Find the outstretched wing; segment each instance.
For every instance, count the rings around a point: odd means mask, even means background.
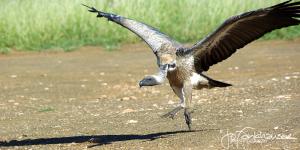
[[[197,72],[207,71],[209,67],[230,57],[236,50],[241,48],[253,41],[259,38],[265,34],[273,30],[295,25],[299,25],[300,23],[299,16],[300,18],[300,2],[289,3],[292,1],[290,0],[274,6],[263,9],[259,9],[254,11],[247,12],[237,16],[232,17],[225,21],[218,29],[201,41],[194,45],[191,49],[186,51],[193,52],[194,57],[194,61],[195,67]]]
[[[102,17],[106,18],[110,21],[112,21],[128,29],[137,35],[145,41],[151,48],[155,54],[161,49],[161,48],[166,47],[170,49],[173,49],[175,54],[176,47],[177,48],[181,46],[181,44],[176,41],[172,39],[168,36],[162,33],[156,29],[152,27],[141,22],[140,22],[127,18],[117,15],[110,13],[99,11],[93,7],[91,7],[84,5],[85,6],[89,8],[90,8],[89,12],[93,12],[98,14],[97,17]]]

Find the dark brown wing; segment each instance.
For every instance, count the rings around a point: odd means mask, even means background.
[[[169,48],[170,50],[174,50],[174,54],[175,53],[177,48],[181,47],[181,44],[176,41],[172,39],[168,36],[154,28],[141,22],[140,22],[130,19],[117,15],[96,10],[95,8],[84,5],[85,6],[89,8],[90,8],[90,12],[98,13],[97,17],[102,17],[106,18],[110,21],[112,21],[128,29],[137,35],[145,41],[151,48],[155,54],[162,48]]]
[[[259,38],[265,34],[273,30],[281,28],[300,24],[300,20],[296,19],[300,17],[300,2],[289,3],[292,1],[286,1],[286,2],[267,8],[249,12],[236,16],[232,17],[227,20],[215,31],[207,37],[198,43],[193,46],[189,51],[194,53],[194,61],[195,67],[197,72],[207,71],[209,67],[230,57],[236,50],[241,48],[253,41]]]

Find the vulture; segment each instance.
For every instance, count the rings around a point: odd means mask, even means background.
[[[180,101],[178,106],[161,117],[173,118],[180,110],[184,110],[185,123],[186,123],[190,131],[192,122],[191,115],[193,113],[192,98],[192,91],[193,89],[197,90],[205,88],[224,87],[232,86],[230,84],[215,80],[203,74],[204,72],[208,71],[210,67],[228,58],[239,49],[240,49],[249,43],[276,29],[298,25],[300,24],[300,2],[293,2],[289,0],[273,6],[243,13],[229,18],[214,31],[210,34],[192,46],[190,47],[185,46],[153,27],[144,23],[118,15],[97,10],[94,7],[84,6],[88,7],[90,12],[97,13],[97,18],[105,18],[129,30],[134,33],[147,43],[157,58],[157,64],[159,69],[158,73],[146,77],[139,82],[139,87],[159,85],[168,79],[170,86],[174,92],[179,97]]]

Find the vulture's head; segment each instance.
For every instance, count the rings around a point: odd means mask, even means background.
[[[158,79],[160,78],[154,75],[151,76],[147,76],[139,82],[139,86],[141,87],[146,86],[153,86],[158,85],[162,82]]]

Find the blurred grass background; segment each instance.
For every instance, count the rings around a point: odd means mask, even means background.
[[[11,49],[20,50],[25,50],[40,51],[48,49],[61,49],[68,51],[86,45],[99,45],[108,48],[113,48],[119,44],[139,42],[139,38],[130,32],[104,19],[97,19],[95,14],[89,13],[86,8],[81,5],[81,3],[96,7],[101,10],[114,13],[144,22],[158,28],[181,42],[196,42],[206,35],[211,32],[226,19],[231,16],[239,14],[243,12],[263,7],[267,7],[285,0],[179,0],[98,0],[0,0],[0,53],[8,53]],[[300,37],[300,26],[279,30],[267,35],[262,39],[291,39],[296,37]]]

